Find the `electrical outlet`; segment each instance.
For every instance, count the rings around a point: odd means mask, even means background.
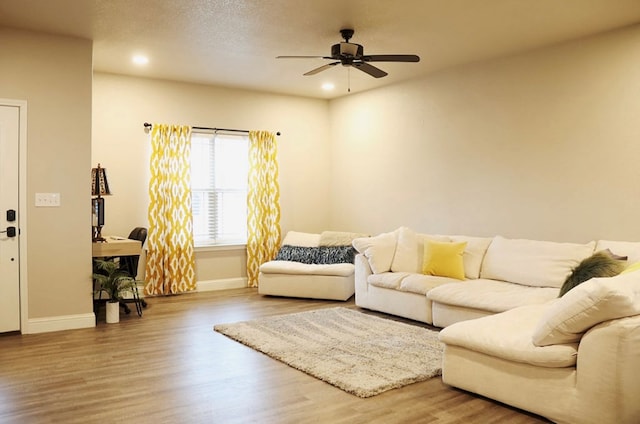
[[[35,193],[35,207],[60,207],[60,193]]]

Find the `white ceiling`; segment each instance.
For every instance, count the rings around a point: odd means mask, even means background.
[[[640,0],[276,0],[0,0],[0,26],[27,29],[86,38],[94,41],[94,69],[101,71],[323,98],[331,98],[346,95],[349,78],[353,93],[408,79],[451,66],[514,53],[610,30],[640,22]],[[279,55],[329,55],[331,45],[341,41],[339,30],[346,27],[356,29],[352,42],[364,44],[365,54],[418,54],[422,60],[418,63],[375,63],[390,74],[385,78],[375,79],[357,70],[337,66],[313,76],[302,76],[303,73],[326,63],[321,59],[274,59]],[[151,61],[144,67],[136,67],[130,60],[134,53],[146,54]],[[322,82],[333,82],[337,88],[328,94],[320,89]]]

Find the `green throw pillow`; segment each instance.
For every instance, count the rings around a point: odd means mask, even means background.
[[[621,273],[625,268],[625,264],[626,256],[623,260],[619,259],[608,250],[600,251],[585,259],[575,268],[565,281],[560,291],[559,297],[561,297],[573,288],[586,281],[592,278],[612,277]]]

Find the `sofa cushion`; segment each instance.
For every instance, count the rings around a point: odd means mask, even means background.
[[[490,244],[491,244],[492,238],[466,236],[458,235],[448,236],[452,242],[467,242],[463,257],[463,260],[466,278],[471,279],[476,279],[480,277],[480,272],[483,259]]]
[[[465,271],[463,263],[463,254],[468,242],[443,242],[431,240],[425,240],[424,255],[422,273],[428,275],[439,276],[453,278],[460,280],[464,280],[465,276]]]
[[[354,272],[355,266],[349,263],[331,264],[307,264],[299,262],[287,261],[270,261],[260,265],[260,272],[267,274],[303,274],[338,276],[351,276]]]
[[[319,242],[319,246],[344,246],[346,245],[351,246],[354,239],[356,238],[367,237],[367,234],[351,232],[327,231],[323,231],[320,235]]]
[[[415,293],[424,295],[433,288],[450,283],[460,282],[460,280],[445,277],[433,276],[403,272],[387,272],[379,274],[372,274],[367,277],[367,283],[373,286],[383,288]]]
[[[461,282],[460,280],[452,278],[409,273],[405,278],[401,279],[398,290],[413,293],[424,295],[434,288],[445,284]]]
[[[452,236],[431,234],[418,233],[407,227],[401,227],[399,230],[397,244],[391,270],[395,272],[404,272],[421,273],[424,253],[424,244],[425,240],[463,242],[467,241],[467,246],[464,251],[463,260],[465,271],[465,277],[469,279],[475,279],[479,278],[482,261],[492,238],[457,235]]]
[[[608,249],[615,255],[627,256],[628,265],[632,264],[636,262],[640,262],[640,242],[617,241],[603,240],[598,240],[596,246],[596,251]]]
[[[375,274],[386,272],[390,270],[395,252],[397,236],[399,229],[392,232],[384,233],[371,237],[357,238],[353,240],[353,246],[359,253],[364,255],[368,259],[370,267]]]
[[[367,283],[373,286],[390,289],[399,289],[402,280],[410,274],[403,272],[383,272],[385,273],[372,274],[367,277]]]
[[[544,305],[530,305],[517,308],[498,314],[471,320],[463,321],[448,326],[439,333],[440,340],[445,344],[459,346],[477,352],[515,362],[529,364],[541,367],[557,368],[575,366],[577,361],[577,343],[561,344],[542,347],[533,345],[531,335],[540,318],[550,306]]]
[[[421,273],[422,269],[424,244],[425,240],[450,241],[449,237],[438,235],[420,234],[407,227],[400,227],[398,230],[398,235],[396,249],[391,268],[392,272],[400,272]]]
[[[588,329],[599,323],[610,320],[640,314],[640,273],[633,272],[608,278],[594,278],[578,286],[559,299],[555,300],[539,321],[532,338],[534,345],[543,346],[578,341]]]
[[[606,249],[595,253],[591,256],[583,260],[572,272],[567,278],[561,288],[559,295],[561,297],[570,290],[582,283],[592,278],[612,277],[621,273],[626,268],[626,260],[621,260],[614,258],[610,250]]]
[[[497,235],[490,244],[484,259],[480,276],[485,279],[500,280],[530,286],[560,288],[571,271],[584,259],[593,254],[595,245],[593,241],[585,244],[565,243],[520,239],[508,239]]]
[[[283,245],[279,250],[274,260],[279,260],[299,262],[309,264],[325,264],[350,263],[354,263],[355,249],[351,246],[329,246],[307,247]]]
[[[493,280],[479,279],[442,285],[434,288],[427,293],[427,298],[438,303],[498,313],[521,306],[533,304],[541,304],[557,298],[558,288],[545,288],[526,286]]]
[[[319,245],[320,238],[320,234],[300,232],[294,231],[288,231],[281,245],[299,246],[308,247],[314,247]]]
[[[418,256],[419,245],[418,238],[418,234],[413,230],[407,227],[400,227],[398,230],[398,234],[396,248],[391,268],[391,271],[396,272],[405,272],[416,273],[420,272],[422,259],[422,255]]]

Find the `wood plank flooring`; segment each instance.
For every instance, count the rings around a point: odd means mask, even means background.
[[[254,288],[147,299],[150,303],[142,318],[122,313],[119,324],[105,324],[103,307],[96,328],[30,335],[15,334],[0,336],[0,423],[206,423],[524,423],[545,423],[545,419],[445,385],[437,378],[403,387],[366,399],[356,397],[281,363],[213,331],[213,324],[240,321],[264,316],[337,306],[356,307],[353,302],[339,302],[259,296]]]

